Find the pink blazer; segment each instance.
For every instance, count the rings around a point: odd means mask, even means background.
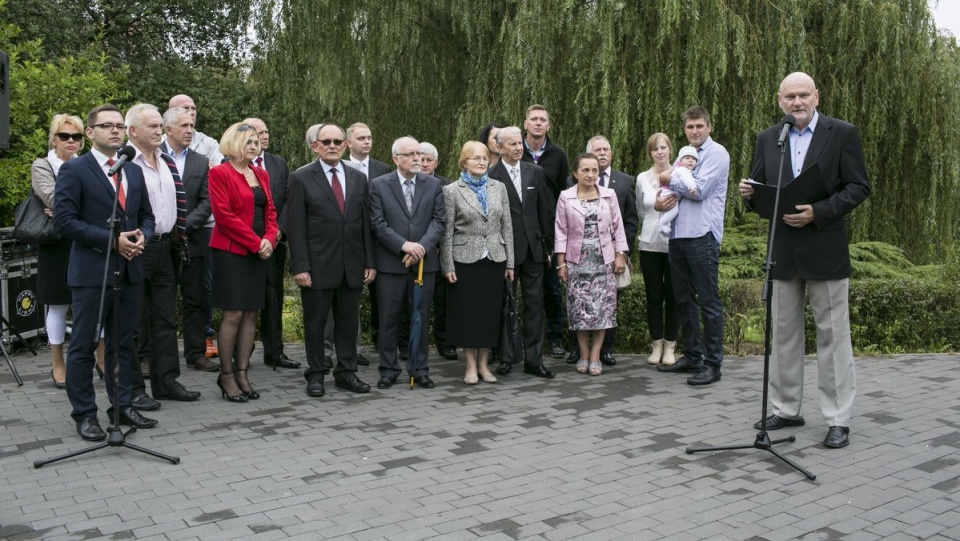
[[[555,253],[564,253],[567,261],[579,264],[585,224],[585,214],[577,198],[577,187],[576,185],[561,192],[558,201],[555,224]],[[618,251],[627,251],[628,249],[618,202],[614,190],[598,186],[601,209],[599,216],[600,245],[604,263],[612,264]]]

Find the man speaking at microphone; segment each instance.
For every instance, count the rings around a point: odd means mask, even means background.
[[[820,114],[817,110],[819,94],[813,79],[805,73],[797,72],[787,76],[779,86],[778,103],[784,113],[795,117],[795,124],[784,140],[785,154],[782,175],[784,186],[810,167],[818,167],[830,195],[826,199],[796,206],[794,213],[787,209],[782,223],[772,223],[776,228],[773,250],[772,345],[769,386],[773,415],[755,425],[756,429],[775,430],[789,426],[803,426],[805,422],[802,416],[804,344],[804,290],[808,292],[817,331],[817,354],[821,410],[829,427],[824,445],[831,448],[845,447],[849,442],[848,434],[855,391],[855,374],[849,320],[848,291],[851,271],[845,217],[869,196],[870,186],[857,130],[852,124]],[[784,127],[782,122],[761,132],[757,139],[751,175],[754,181],[765,184],[777,183],[780,152],[777,139]],[[749,207],[753,189],[745,179],[739,183],[739,191]]]

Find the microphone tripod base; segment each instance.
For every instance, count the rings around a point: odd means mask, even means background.
[[[757,435],[753,444],[703,447],[688,447],[685,453],[690,454],[704,452],[750,449],[755,448],[769,452],[802,474],[809,480],[815,480],[816,476],[789,459],[773,448],[773,446],[779,444],[787,442],[793,442],[797,439],[792,435],[781,439],[771,440],[766,431],[761,430]]]

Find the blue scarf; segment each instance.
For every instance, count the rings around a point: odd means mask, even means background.
[[[488,212],[487,194],[488,178],[486,173],[482,175],[480,179],[474,179],[466,172],[462,170],[460,178],[475,194],[486,216]]]

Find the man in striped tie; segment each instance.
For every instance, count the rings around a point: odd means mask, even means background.
[[[180,260],[186,234],[186,198],[177,168],[172,158],[163,154],[160,147],[164,130],[162,118],[157,108],[150,104],[136,104],[127,112],[126,120],[129,142],[136,152],[133,162],[143,169],[146,190],[154,213],[156,225],[152,237],[148,239],[143,255],[144,274],[141,289],[141,319],[135,337],[141,360],[148,361],[153,398],[183,401],[193,401],[199,399],[200,393],[186,390],[176,379],[180,376],[176,313],[176,263]],[[133,382],[134,397],[143,394],[145,387],[141,373],[134,369]]]

